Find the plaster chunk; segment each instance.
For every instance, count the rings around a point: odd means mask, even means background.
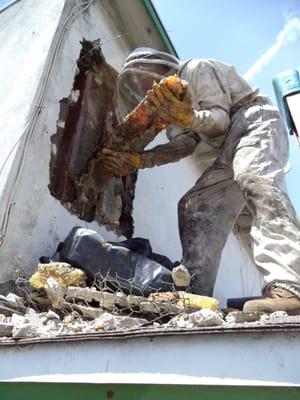
[[[0,322],[0,337],[4,337],[3,336],[7,337],[12,336],[13,326],[14,328],[13,324],[10,323]]]
[[[203,308],[204,309],[202,309],[191,314],[190,315],[189,317],[193,324],[198,327],[215,326],[219,326],[224,324],[225,322],[224,321],[218,313],[212,310]]]
[[[24,304],[24,299],[21,297],[13,293],[9,293],[6,297],[7,301],[12,305],[16,306],[23,306]]]
[[[47,295],[51,302],[53,307],[59,309],[63,307],[65,291],[65,288],[59,284],[59,282],[55,279],[51,277],[49,277],[44,284],[44,287],[47,293]]]
[[[27,324],[18,325],[13,327],[12,335],[14,338],[18,338],[35,337],[39,336],[37,328],[29,323],[25,323]]]
[[[134,329],[142,326],[143,325],[148,323],[148,321],[144,319],[124,316],[115,316],[109,313],[104,313],[101,317],[97,318],[94,322],[94,327],[95,331],[104,330],[104,331],[113,330],[119,330],[117,329],[123,330]]]
[[[191,320],[188,313],[183,313],[181,314],[176,316],[171,319],[168,325],[170,326],[174,326],[178,328],[183,328],[190,329],[194,327],[194,323]]]
[[[234,311],[229,313],[226,317],[226,322],[234,324],[235,323],[239,323],[252,322],[259,321],[262,315],[262,312],[252,311],[248,312],[240,311]]]
[[[10,322],[14,325],[21,325],[29,322],[27,318],[25,316],[17,314],[14,313],[10,319]]]
[[[142,301],[139,303],[139,307],[141,312],[150,313],[160,313],[160,309],[158,305],[154,302],[148,301]]]
[[[269,324],[288,323],[300,322],[300,316],[298,315],[294,316],[290,316],[284,311],[276,311],[276,312],[269,314],[265,314],[261,316],[260,322],[262,323]]]
[[[198,311],[189,314],[187,313],[183,313],[175,317],[173,317],[169,323],[170,326],[175,326],[179,328],[187,328],[189,329],[197,327],[219,326],[224,324],[224,321],[218,313],[212,310],[204,308]]]
[[[59,315],[54,312],[55,311],[49,310],[45,316],[46,320],[46,321],[53,320],[58,320],[59,322],[60,318]]]
[[[66,303],[66,305],[68,305],[70,309],[72,309],[76,310],[85,317],[89,319],[93,319],[97,318],[103,314],[104,313],[103,309],[99,308],[92,307],[79,305],[77,304]]]
[[[115,330],[117,325],[116,322],[116,320],[112,314],[107,313],[103,313],[103,315],[95,320],[94,323],[94,327],[96,331],[103,330]]]
[[[4,314],[0,314],[0,323],[6,323],[7,322],[7,318]]]
[[[115,317],[116,319],[116,323],[117,329],[132,329],[140,327],[143,325],[148,323],[149,322],[145,319],[129,317],[124,317],[118,316],[120,317]]]
[[[115,295],[115,301],[117,305],[121,307],[126,308],[128,307],[128,302],[127,297],[124,293],[118,292]]]

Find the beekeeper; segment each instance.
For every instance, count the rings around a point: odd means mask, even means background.
[[[235,70],[233,66],[214,60],[194,59],[183,62],[169,54],[149,48],[138,48],[128,56],[118,77],[117,88],[120,101],[124,113],[135,107],[152,86],[153,82],[175,73],[188,83],[189,93],[179,101],[171,91],[158,85],[149,93],[151,105],[162,118],[172,124],[167,132],[170,142],[139,154],[121,154],[105,149],[103,156],[112,172],[118,175],[127,174],[139,168],[149,168],[176,161],[193,153],[196,147],[202,151],[203,157],[214,154],[214,160],[190,190],[183,197],[178,204],[179,227],[183,253],[182,263],[192,275],[191,286],[193,293],[211,296],[213,291],[223,248],[238,216],[247,203],[253,217],[251,231],[254,260],[264,278],[263,295],[261,299],[248,301],[243,310],[258,310],[270,312],[283,309],[291,314],[300,312],[300,226],[286,190],[284,172],[288,159],[288,139],[277,108],[273,106],[267,98],[252,88]]]

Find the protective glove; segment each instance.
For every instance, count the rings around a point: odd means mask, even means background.
[[[104,166],[104,168],[114,175],[124,176],[129,175],[133,172],[140,168],[142,161],[142,156],[138,153],[121,152],[115,151],[108,149],[103,149],[100,155],[100,158]]]
[[[178,99],[169,88],[165,85],[159,85],[154,82],[153,88],[147,92],[148,99],[161,119],[170,123],[176,125],[180,127],[190,127],[192,123],[193,119],[194,112],[193,111],[190,93],[188,92],[184,95],[183,99]]]

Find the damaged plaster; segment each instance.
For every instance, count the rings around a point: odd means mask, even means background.
[[[57,132],[51,137],[52,147],[50,166],[50,182],[49,187],[51,194],[61,202],[71,213],[88,222],[94,221],[130,238],[133,232],[132,206],[136,178],[135,174],[122,178],[114,178],[104,187],[83,186],[79,178],[87,172],[89,163],[100,151],[117,125],[117,120],[114,99],[114,90],[117,73],[106,61],[102,53],[99,40],[89,41],[83,39],[81,43],[82,47],[77,62],[78,70],[75,77],[71,94],[68,98],[63,98],[60,102],[60,110],[57,125]]]

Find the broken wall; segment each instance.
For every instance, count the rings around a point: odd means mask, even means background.
[[[5,112],[5,120],[1,120],[1,137],[4,142],[0,152],[2,163],[8,157],[5,167],[6,175],[1,174],[0,199],[2,222],[7,204],[9,217],[5,222],[5,237],[0,250],[0,282],[13,278],[16,268],[26,269],[28,273],[33,271],[40,256],[52,254],[58,244],[75,225],[88,226],[98,230],[106,239],[117,240],[117,236],[96,224],[88,224],[71,214],[49,193],[49,168],[51,149],[51,137],[57,130],[56,124],[59,117],[60,100],[68,96],[71,92],[76,71],[76,64],[81,48],[80,42],[84,36],[88,40],[101,39],[104,56],[115,70],[119,69],[126,54],[132,49],[125,35],[117,36],[121,33],[116,26],[114,18],[108,18],[104,3],[96,0],[82,13],[82,2],[73,0],[69,1],[57,0],[50,3],[44,0],[21,0],[0,15],[3,38],[1,51],[5,56],[5,62],[1,63],[2,82],[8,81],[7,92],[1,91],[2,108]],[[29,114],[36,110],[37,99],[36,94],[41,86],[45,87],[42,104],[33,122]],[[22,135],[28,126],[28,120],[33,128],[30,134]],[[23,154],[25,136],[31,138],[26,145],[26,154]],[[21,52],[14,57],[19,44]],[[70,18],[71,10],[76,7],[73,13],[74,19]],[[18,163],[23,156],[23,163]],[[9,197],[13,187],[13,195]]]
[[[64,0],[22,0],[0,15],[3,38],[1,51],[5,51],[5,58],[1,58],[1,82],[8,82],[5,93],[1,91],[0,98],[6,118],[1,120],[1,137],[4,143],[0,151],[1,163],[8,157],[5,168],[6,175],[0,174],[0,216],[6,228],[3,245],[0,244],[0,282],[13,278],[16,268],[25,269],[28,274],[33,272],[41,255],[51,255],[59,243],[75,225],[96,229],[106,240],[118,240],[115,234],[96,224],[83,222],[72,214],[56,199],[49,192],[49,168],[51,149],[51,137],[56,131],[61,99],[68,97],[72,90],[78,56],[81,48],[80,41],[84,36],[88,41],[100,38],[105,59],[114,69],[119,70],[127,54],[136,46],[163,47],[141,2],[137,0],[108,1],[96,0],[84,12],[80,12],[82,1],[68,0],[64,9]],[[181,253],[177,222],[177,204],[182,195],[192,186],[199,176],[199,170],[190,157],[177,163],[139,172],[133,215],[135,223],[135,235],[150,238],[154,251],[167,255],[173,260],[180,259]],[[223,254],[215,292],[219,298],[259,294],[259,281],[256,272],[247,254],[243,252],[235,237],[231,234]],[[114,9],[118,6],[123,7],[129,25],[127,30],[119,10]],[[27,136],[21,136],[27,127],[30,120],[30,140],[25,143]],[[42,102],[36,95],[37,87],[44,87]],[[159,135],[151,146],[165,141],[164,135]],[[71,7],[76,7],[76,18],[70,19]],[[8,219],[3,220],[4,208],[8,209]],[[34,116],[34,120],[28,118],[29,110]],[[16,56],[15,51],[19,44],[20,51]],[[65,32],[62,39],[59,32]],[[33,42],[33,36],[39,40]],[[23,163],[18,162],[23,156]]]
[[[118,124],[115,90],[117,75],[117,71],[107,63],[102,52],[100,40],[88,41],[83,38],[81,42],[82,46],[77,61],[77,70],[70,95],[60,100],[60,108],[56,133],[51,136],[52,147],[50,165],[50,178],[49,189],[52,195],[71,213],[83,220],[89,222],[94,221],[130,239],[134,230],[132,214],[136,173],[123,177],[112,177],[106,185],[101,185],[93,179],[102,173],[98,166],[90,167],[91,161],[97,157],[106,144]],[[83,174],[88,183],[83,185],[82,178]]]

